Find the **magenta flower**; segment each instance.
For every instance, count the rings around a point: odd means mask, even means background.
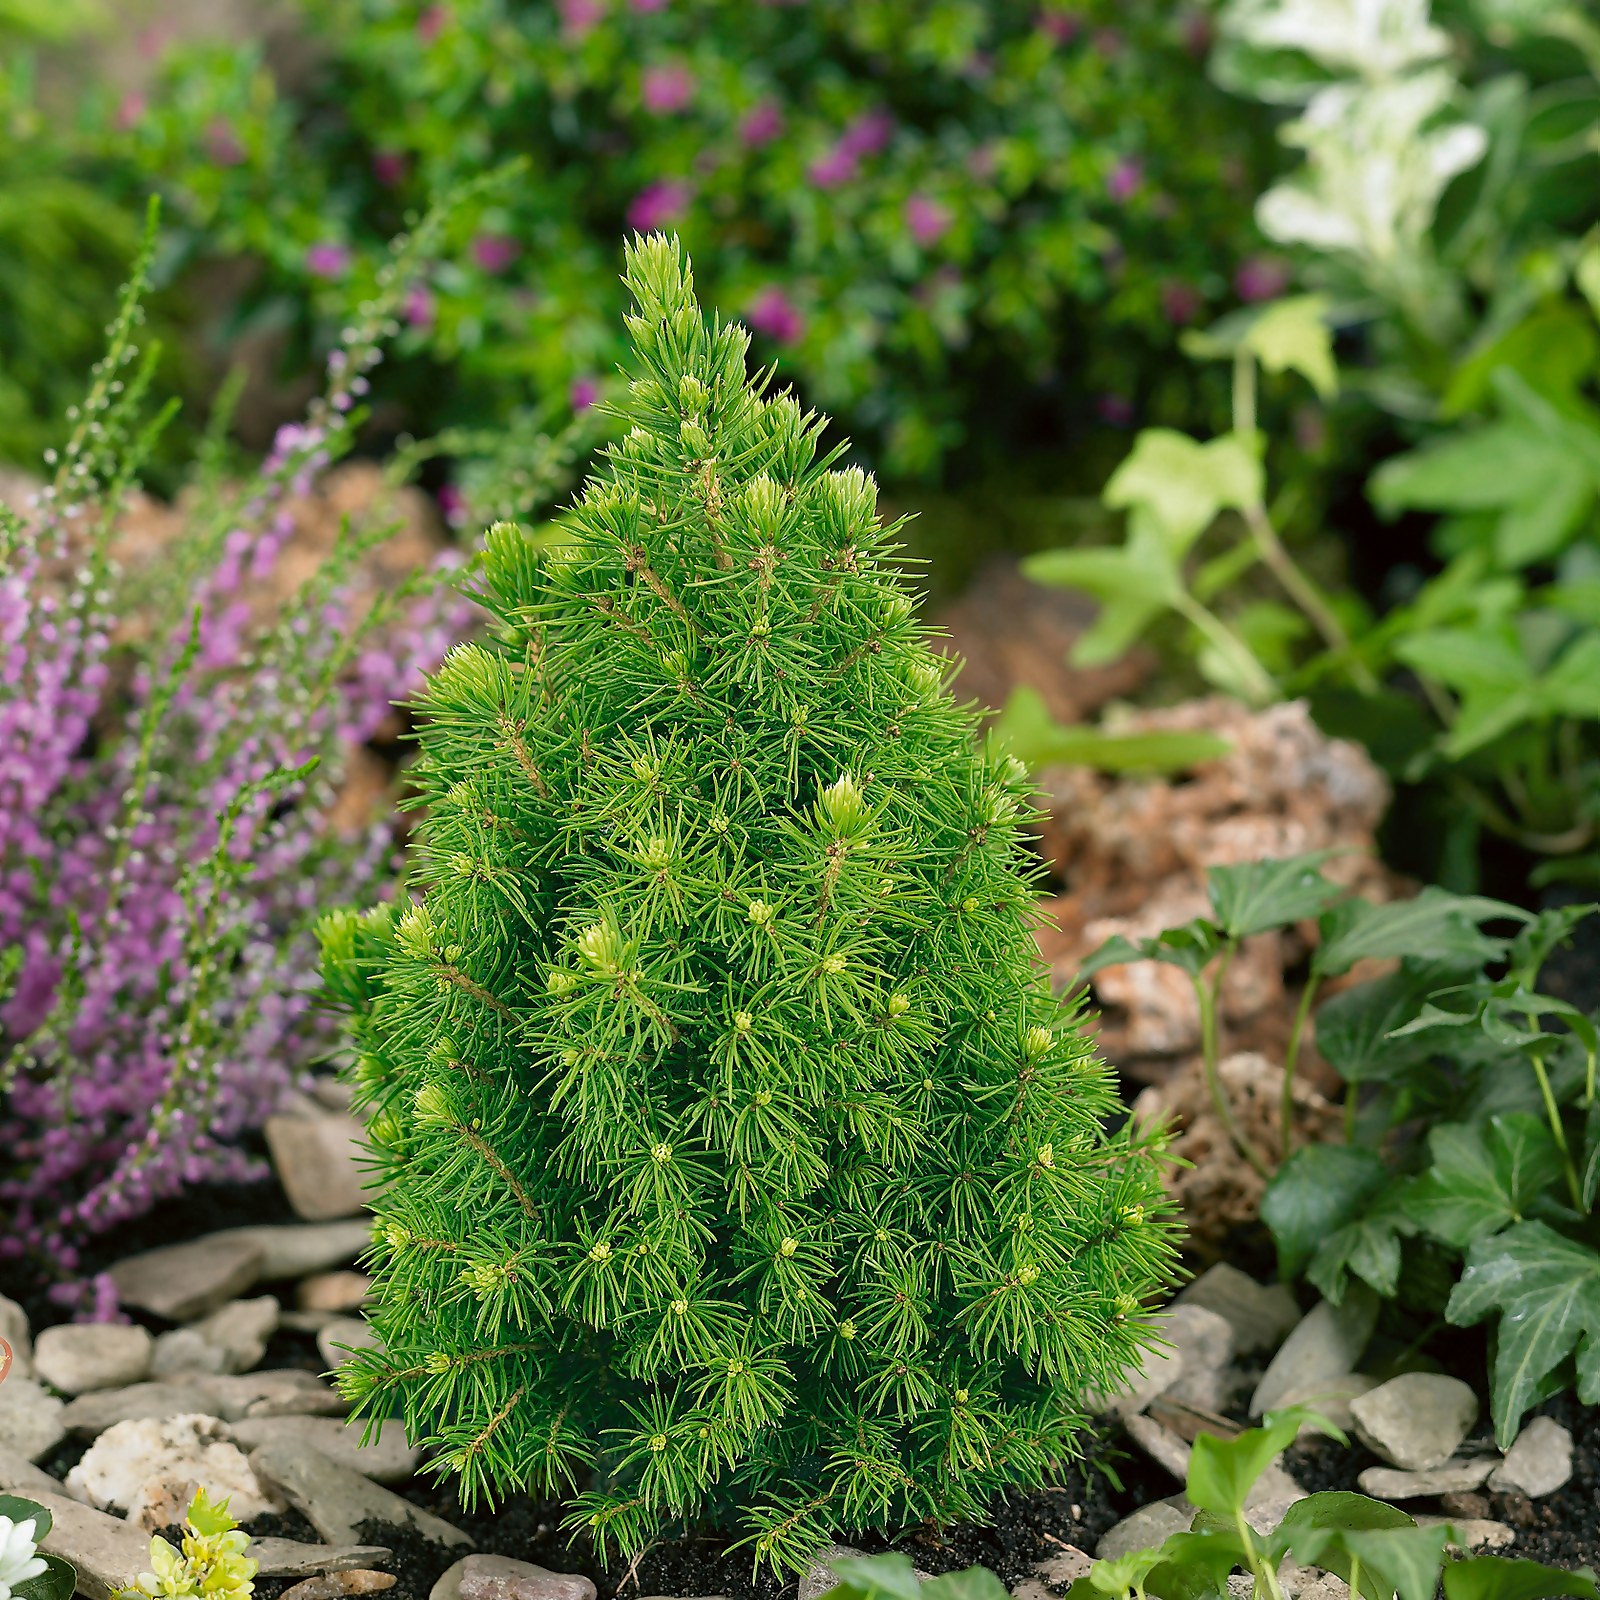
[[[573,40],[581,40],[603,19],[606,7],[602,0],[560,0],[559,7],[564,33]]]
[[[688,206],[691,196],[687,185],[677,180],[658,180],[639,192],[628,207],[626,218],[629,228],[641,233],[649,233],[660,229],[681,217]]]
[[[213,118],[207,126],[203,138],[206,155],[216,165],[225,167],[239,165],[245,160],[246,153],[232,126],[225,118]]]
[[[118,105],[115,118],[116,127],[122,131],[130,130],[143,120],[147,107],[147,102],[144,96],[136,92],[130,92],[122,98]]]
[[[1046,8],[1039,13],[1036,23],[1038,29],[1060,44],[1069,44],[1081,33],[1082,23],[1078,16],[1061,10]]]
[[[426,45],[432,43],[436,39],[450,19],[450,10],[447,5],[435,4],[429,6],[420,14],[415,25],[415,34],[419,41]]]
[[[1169,323],[1175,326],[1183,326],[1193,321],[1203,309],[1204,301],[1198,289],[1186,281],[1174,279],[1162,284],[1160,293],[1163,313]]]
[[[794,344],[804,333],[804,318],[781,288],[774,285],[763,289],[746,311],[746,321],[751,328],[781,344]]]
[[[1136,158],[1127,157],[1118,161],[1109,174],[1106,181],[1106,191],[1109,198],[1119,204],[1126,203],[1143,185],[1144,177],[1142,165]]]
[[[344,245],[334,242],[319,242],[309,247],[304,256],[305,267],[313,276],[324,279],[333,279],[343,276],[350,264],[350,253]]]
[[[403,152],[391,150],[382,150],[374,153],[371,160],[372,171],[379,182],[386,187],[394,187],[401,183],[406,173],[407,159]]]
[[[769,142],[781,133],[784,122],[782,110],[776,101],[766,100],[751,109],[739,123],[739,136],[747,147],[756,148]]]
[[[860,157],[878,153],[888,144],[894,129],[893,117],[884,108],[876,108],[855,119],[845,130],[838,142],[838,150],[852,157]]]
[[[905,202],[904,219],[908,229],[919,246],[927,248],[937,243],[949,229],[953,220],[948,208],[939,202],[919,193],[914,193]]]
[[[493,274],[504,272],[520,254],[520,246],[517,241],[509,236],[500,234],[482,234],[473,239],[471,250],[474,261],[483,271]]]
[[[664,115],[678,112],[688,105],[693,95],[695,84],[693,77],[680,63],[650,67],[643,74],[641,85],[641,97],[646,110],[653,114]]]
[[[432,292],[425,285],[415,284],[408,290],[403,303],[403,314],[408,325],[421,330],[427,330],[433,326],[436,316],[436,300]]]
[[[844,149],[841,143],[827,154],[811,163],[808,168],[808,177],[819,187],[827,189],[836,188],[850,181],[856,176],[858,165],[855,157]]]
[[[1111,59],[1120,55],[1124,47],[1124,40],[1119,31],[1110,27],[1104,27],[1096,30],[1092,41],[1094,50],[1105,59]]]
[[[1289,284],[1291,274],[1287,263],[1275,256],[1260,254],[1247,258],[1239,267],[1234,278],[1234,288],[1242,301],[1254,303],[1273,299],[1282,294]]]
[[[453,527],[458,527],[465,521],[468,509],[466,499],[458,487],[447,482],[438,489],[436,498],[441,512],[447,523]]]
[[[599,382],[594,376],[587,374],[580,374],[573,379],[569,391],[569,401],[574,412],[580,413],[591,408],[599,398],[600,390]]]

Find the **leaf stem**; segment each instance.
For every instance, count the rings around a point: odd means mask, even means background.
[[[1230,659],[1240,675],[1241,684],[1252,700],[1259,704],[1267,704],[1277,697],[1276,684],[1249,646],[1211,610],[1184,590],[1180,589],[1171,599],[1172,607],[1196,628],[1219,652]]]
[[[1281,1160],[1287,1161],[1291,1153],[1291,1139],[1293,1120],[1293,1090],[1299,1051],[1306,1022],[1320,983],[1320,976],[1314,972],[1309,975],[1295,1012],[1285,1053],[1284,1072],[1280,1106],[1280,1138]]]
[[[1214,976],[1208,981],[1198,973],[1192,980],[1200,1010],[1203,1070],[1206,1086],[1217,1116],[1235,1149],[1264,1181],[1271,1176],[1266,1164],[1243,1136],[1220,1078],[1219,1066],[1220,1046],[1220,999],[1222,983],[1237,947],[1237,941],[1231,941],[1224,948],[1214,965]]]
[[[1538,1081],[1552,1133],[1561,1154],[1570,1192],[1576,1209],[1581,1213],[1585,1211],[1580,1184],[1558,1108],[1541,1053],[1533,1053],[1530,1058]]]

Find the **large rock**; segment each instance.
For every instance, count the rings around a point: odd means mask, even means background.
[[[1158,1320],[1156,1333],[1163,1343],[1143,1348],[1138,1366],[1125,1373],[1118,1388],[1107,1393],[1091,1392],[1084,1398],[1095,1412],[1125,1419],[1140,1413],[1154,1400],[1167,1392],[1184,1374],[1184,1356],[1181,1350],[1166,1342],[1165,1331]]]
[[[150,1312],[172,1322],[187,1322],[204,1316],[248,1289],[256,1280],[264,1256],[260,1246],[236,1236],[212,1235],[146,1252],[118,1262],[110,1271],[121,1302]]]
[[[316,1450],[338,1466],[361,1473],[379,1483],[400,1482],[412,1477],[421,1463],[421,1450],[408,1441],[402,1421],[387,1419],[367,1446],[360,1443],[368,1423],[365,1418],[347,1422],[337,1418],[296,1415],[245,1418],[230,1425],[233,1438],[246,1449],[283,1441]]]
[[[63,1419],[65,1406],[59,1398],[51,1394],[36,1380],[12,1375],[0,1384],[0,1442],[33,1463],[43,1459],[66,1437],[67,1427]]]
[[[67,1405],[61,1419],[62,1425],[73,1433],[98,1435],[120,1422],[131,1420],[163,1420],[187,1414],[206,1414],[214,1412],[209,1391],[192,1379],[181,1382],[144,1382],[117,1389],[99,1391],[78,1396]]]
[[[32,1349],[29,1320],[20,1304],[0,1294],[0,1337],[10,1345],[13,1355],[10,1375],[19,1379],[33,1376]]]
[[[1354,1430],[1355,1422],[1351,1407],[1352,1401],[1378,1387],[1378,1380],[1365,1374],[1349,1373],[1337,1378],[1313,1380],[1301,1388],[1291,1388],[1280,1395],[1275,1403],[1278,1408],[1304,1406],[1316,1412],[1328,1422],[1348,1433]],[[1299,1433],[1302,1440],[1322,1436],[1321,1430],[1308,1423]]]
[[[154,1341],[146,1329],[131,1325],[105,1324],[65,1324],[43,1329],[35,1344],[34,1363],[40,1378],[68,1395],[138,1383],[149,1371]]]
[[[309,1221],[323,1221],[354,1216],[365,1210],[367,1176],[358,1164],[365,1129],[348,1115],[332,1114],[317,1117],[275,1116],[268,1119],[264,1131],[275,1168],[296,1214]]]
[[[1357,1479],[1361,1490],[1374,1498],[1389,1501],[1401,1501],[1473,1490],[1485,1483],[1499,1463],[1499,1457],[1453,1459],[1427,1470],[1412,1471],[1382,1467],[1366,1468]]]
[[[371,1242],[371,1218],[353,1220],[295,1224],[249,1226],[223,1231],[208,1237],[215,1241],[245,1244],[261,1251],[256,1280],[263,1283],[302,1278],[354,1262]]]
[[[44,1552],[64,1558],[74,1566],[78,1576],[77,1593],[89,1600],[109,1600],[116,1591],[133,1582],[148,1565],[149,1538],[122,1520],[86,1506],[64,1494],[35,1494],[30,1497],[50,1511],[54,1524],[39,1546]]]
[[[281,1492],[311,1523],[321,1537],[334,1545],[358,1544],[361,1523],[413,1526],[423,1537],[448,1546],[471,1546],[471,1536],[356,1472],[338,1465],[304,1440],[283,1437],[253,1449],[249,1461],[259,1480]]]
[[[277,1537],[252,1539],[245,1553],[246,1557],[257,1562],[259,1577],[301,1578],[353,1569],[369,1568],[386,1564],[392,1559],[392,1551],[382,1546],[338,1546],[308,1543]]]
[[[1512,1545],[1516,1539],[1515,1531],[1506,1523],[1484,1518],[1445,1517],[1423,1514],[1415,1518],[1417,1525],[1424,1528],[1447,1526],[1453,1530],[1453,1536],[1447,1548],[1462,1554],[1485,1549],[1501,1549]]]
[[[1253,1418],[1280,1406],[1286,1393],[1304,1393],[1316,1385],[1342,1378],[1352,1372],[1366,1348],[1376,1324],[1377,1296],[1354,1284],[1339,1306],[1323,1300],[1294,1328],[1265,1371],[1250,1402],[1249,1412]]]
[[[1519,1492],[1532,1500],[1557,1492],[1570,1480],[1573,1468],[1573,1441],[1570,1432],[1551,1417],[1537,1417],[1522,1429],[1500,1465],[1488,1479],[1489,1489],[1502,1493]]]
[[[1406,1372],[1349,1401],[1357,1434],[1375,1453],[1394,1466],[1410,1471],[1425,1471],[1449,1461],[1475,1423],[1480,1405],[1473,1389],[1461,1380],[1440,1373]]]
[[[1234,1355],[1247,1355],[1263,1349],[1276,1350],[1301,1319],[1301,1311],[1289,1287],[1282,1284],[1264,1286],[1231,1264],[1219,1261],[1175,1296],[1174,1306],[1196,1305],[1225,1319],[1233,1331]]]
[[[202,1485],[214,1496],[229,1496],[233,1515],[241,1522],[284,1510],[284,1501],[259,1483],[243,1452],[227,1436],[226,1426],[220,1419],[193,1415],[158,1421],[148,1419],[120,1422],[101,1435],[68,1474],[64,1484],[69,1494],[100,1509],[131,1510],[148,1483],[157,1479]]]

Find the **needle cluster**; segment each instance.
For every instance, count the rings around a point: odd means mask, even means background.
[[[630,248],[626,432],[549,543],[498,525],[477,570],[491,635],[452,651],[423,694],[418,777],[426,812],[413,842],[409,896],[375,912],[331,915],[322,926],[328,986],[353,1016],[359,1088],[380,1173],[374,1348],[343,1368],[347,1389],[372,1416],[398,1410],[470,1498],[518,1489],[571,1493],[572,1532],[634,1554],[665,1526],[708,1517],[743,1527],[758,1559],[795,1568],[835,1532],[978,1517],[1001,1486],[1041,1482],[1074,1447],[1085,1390],[1112,1385],[1150,1339],[1144,1308],[1172,1271],[1173,1247],[1154,1151],[1107,1127],[1118,1108],[1109,1076],[1049,988],[1032,939],[1028,787],[1017,763],[980,747],[897,572],[871,478],[819,455],[820,420],[746,375],[747,332],[703,317],[677,244],[655,236]]]

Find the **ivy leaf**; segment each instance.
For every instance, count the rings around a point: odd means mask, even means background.
[[[922,1600],[1010,1600],[1009,1592],[994,1572],[980,1565],[976,1565],[967,1569],[939,1576],[921,1585]]]
[[[1227,1579],[1235,1567],[1247,1564],[1247,1556],[1235,1526],[1171,1534],[1160,1548],[1161,1564],[1150,1571],[1144,1583],[1144,1592],[1158,1600],[1209,1600],[1227,1593]]]
[[[1112,509],[1145,508],[1162,530],[1170,558],[1180,561],[1223,508],[1241,510],[1262,503],[1265,479],[1259,454],[1239,436],[1231,433],[1203,444],[1170,428],[1143,429],[1131,452],[1109,479],[1101,498]]]
[[[1452,1530],[1447,1527],[1395,1526],[1352,1532],[1343,1539],[1345,1556],[1359,1558],[1364,1572],[1370,1572],[1381,1584],[1382,1600],[1390,1600],[1391,1591],[1400,1600],[1434,1600]],[[1345,1565],[1331,1568],[1349,1580],[1348,1558]]]
[[[1508,959],[1510,969],[1525,988],[1532,988],[1543,965],[1554,950],[1567,942],[1578,923],[1600,911],[1600,903],[1589,902],[1550,908],[1540,911],[1530,923],[1519,932],[1512,944]]]
[[[1390,1575],[1407,1561],[1381,1545],[1360,1546],[1375,1532],[1401,1536],[1419,1531],[1412,1517],[1393,1506],[1350,1491],[1322,1491],[1291,1504],[1268,1541],[1267,1555],[1275,1564],[1290,1554],[1301,1564],[1319,1566],[1349,1581],[1355,1555],[1364,1569],[1360,1593],[1372,1600],[1391,1600],[1399,1586]],[[1447,1530],[1440,1529],[1437,1541],[1428,1540],[1433,1547],[1433,1578],[1421,1600],[1432,1600]]]
[[[1388,1202],[1381,1202],[1318,1243],[1305,1275],[1332,1305],[1343,1303],[1352,1273],[1388,1300],[1398,1292],[1402,1256],[1399,1233],[1414,1231]]]
[[[1542,1381],[1570,1355],[1576,1358],[1578,1399],[1585,1405],[1600,1403],[1600,1252],[1567,1239],[1539,1221],[1526,1221],[1475,1242],[1468,1252],[1465,1269],[1446,1306],[1446,1318],[1455,1325],[1471,1326],[1497,1310],[1500,1314],[1492,1379],[1492,1408],[1497,1441],[1502,1449],[1510,1446],[1525,1411],[1538,1397]]]
[[[1576,1600],[1600,1600],[1600,1589],[1589,1571],[1568,1572],[1527,1560],[1488,1555],[1454,1561],[1443,1569],[1443,1583],[1446,1600],[1556,1600],[1560,1597],[1572,1597]]]
[[[1225,317],[1203,332],[1187,332],[1179,342],[1186,354],[1198,359],[1227,359],[1244,350],[1254,354],[1266,371],[1276,374],[1289,370],[1298,371],[1324,400],[1337,395],[1338,379],[1328,318],[1328,300],[1319,294],[1288,297]]]
[[[1582,1196],[1585,1209],[1591,1211],[1600,1188],[1600,1098],[1589,1107],[1585,1120],[1585,1159],[1582,1177]]]
[[[1070,659],[1083,666],[1104,664],[1121,656],[1153,620],[1181,594],[1181,575],[1161,533],[1145,515],[1130,518],[1127,539],[1120,548],[1054,549],[1027,556],[1020,565],[1026,578],[1047,586],[1081,589],[1101,602],[1100,615],[1074,644]]]
[[[1428,1136],[1430,1167],[1402,1191],[1398,1206],[1419,1228],[1457,1249],[1464,1249],[1477,1239],[1523,1220],[1532,1204],[1562,1176],[1562,1159],[1547,1125],[1525,1112],[1493,1117],[1487,1125],[1437,1125]]]
[[[1477,923],[1507,917],[1526,923],[1531,915],[1518,907],[1483,897],[1454,894],[1430,885],[1412,899],[1379,905],[1357,899],[1344,902],[1323,915],[1322,942],[1313,958],[1313,972],[1323,977],[1340,975],[1362,958],[1410,958],[1418,961],[1450,963],[1458,967],[1478,966],[1504,955],[1507,941],[1481,934]]]
[[[1387,1180],[1387,1169],[1377,1151],[1358,1146],[1318,1144],[1295,1151],[1268,1183],[1261,1202],[1260,1215],[1274,1236],[1278,1248],[1280,1276],[1287,1281],[1298,1276],[1323,1242],[1353,1221]]]
[[[897,1552],[887,1552],[882,1554],[843,1559],[832,1565],[832,1569],[839,1582],[828,1593],[873,1597],[884,1596],[891,1600],[920,1600],[921,1585],[909,1558]]]
[[[1389,1081],[1428,1056],[1436,1044],[1425,1033],[1399,1037],[1396,1032],[1414,1020],[1427,995],[1438,986],[1438,969],[1421,973],[1406,967],[1376,980],[1352,986],[1326,1000],[1315,1013],[1315,1035],[1318,1051],[1346,1083]]]
[[[1343,893],[1316,869],[1338,851],[1329,849],[1290,858],[1257,860],[1239,865],[1209,868],[1207,875],[1208,891],[1215,921],[1230,938],[1238,939],[1317,916]]]
[[[0,1515],[9,1519],[14,1523],[31,1519],[35,1521],[35,1543],[41,1542],[53,1527],[53,1518],[48,1509],[31,1500],[17,1496],[0,1494]]]
[[[1120,935],[1114,935],[1088,957],[1079,970],[1079,978],[1086,978],[1107,967],[1142,960],[1150,960],[1179,967],[1192,978],[1197,978],[1223,947],[1225,941],[1220,931],[1206,919],[1195,919],[1189,923],[1166,930],[1154,938],[1140,940],[1135,944]]]

